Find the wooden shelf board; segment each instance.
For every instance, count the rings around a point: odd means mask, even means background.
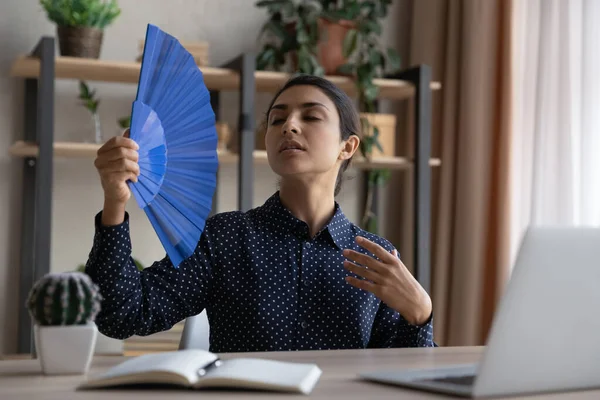
[[[161,351],[157,350],[153,350],[155,351],[149,350],[132,350],[130,351],[124,351],[123,354],[124,357],[137,357],[142,355],[151,354],[155,354],[167,352],[164,350]]]
[[[61,79],[70,79],[127,83],[136,83],[137,85],[141,63],[132,61],[111,61],[105,60],[58,56],[55,61],[55,77]],[[212,90],[239,90],[240,78],[236,71],[224,68],[201,67],[207,87]],[[414,88],[408,81],[388,79],[375,79],[374,83],[380,88],[380,98],[399,99],[411,98],[414,94]],[[255,71],[256,91],[263,92],[276,92],[286,81],[290,75],[285,73],[266,71]],[[14,77],[35,78],[39,76],[40,60],[30,56],[19,56],[12,64],[10,75]],[[351,95],[355,95],[355,86],[351,79],[339,76],[328,76],[327,78]],[[431,90],[441,90],[441,82],[431,82]]]
[[[64,142],[54,142],[54,156],[62,158],[92,158],[96,156],[97,152],[101,145],[92,143]],[[412,167],[412,160],[402,157],[377,157],[370,163],[361,158],[355,158],[352,163],[353,167],[360,169],[406,169]],[[17,141],[10,147],[9,151],[13,156],[22,157],[37,157],[38,153],[38,144],[21,141]],[[239,158],[238,154],[227,151],[218,151],[220,164],[233,164],[238,162]],[[268,164],[267,153],[263,150],[254,150],[254,161],[258,164]],[[432,158],[430,161],[430,166],[437,166],[441,165],[441,159]]]

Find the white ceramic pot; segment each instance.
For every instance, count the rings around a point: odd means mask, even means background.
[[[84,325],[52,326],[43,326],[35,325],[35,343],[37,356],[40,361],[43,373],[49,375],[72,374],[87,374],[93,356],[97,338],[97,329],[94,323]]]

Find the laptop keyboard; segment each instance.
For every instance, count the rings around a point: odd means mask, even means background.
[[[475,375],[464,375],[462,376],[449,376],[430,379],[419,379],[418,382],[436,382],[458,384],[456,385],[472,386],[474,383]]]

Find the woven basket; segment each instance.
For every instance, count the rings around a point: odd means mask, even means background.
[[[373,147],[372,152],[372,157],[374,158],[383,156],[384,157],[392,157],[396,156],[396,114],[372,113],[361,113],[360,117],[365,118],[373,125],[377,126],[379,130],[379,142],[382,147],[383,152],[379,150],[376,146]],[[373,133],[372,127],[369,132],[363,132],[363,135],[371,136]]]
[[[63,56],[99,59],[103,36],[103,32],[101,29],[89,27],[81,27],[57,26],[57,33],[59,42],[60,54]]]

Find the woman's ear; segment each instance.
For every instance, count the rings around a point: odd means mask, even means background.
[[[348,139],[344,141],[341,151],[339,155],[339,159],[344,160],[350,159],[358,149],[360,142],[360,138],[356,135],[351,135]]]

